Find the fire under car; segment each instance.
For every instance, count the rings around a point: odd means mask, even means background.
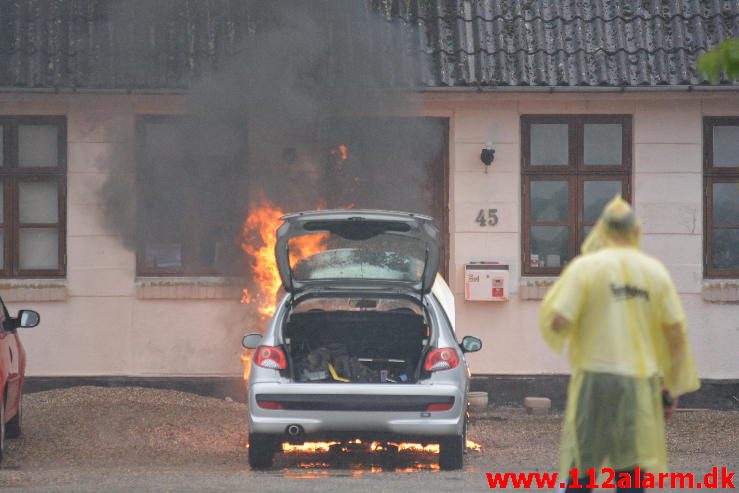
[[[264,334],[244,335],[243,346],[254,350],[248,384],[249,422],[249,462],[252,468],[269,468],[284,441],[296,444],[315,441],[349,442],[358,439],[392,443],[407,442],[439,445],[439,466],[443,469],[461,469],[466,442],[469,372],[464,353],[478,351],[483,343],[470,335],[457,342],[454,330],[453,296],[437,273],[441,252],[439,231],[430,217],[408,213],[366,210],[340,210],[297,213],[285,216],[277,232],[275,256],[285,292]]]

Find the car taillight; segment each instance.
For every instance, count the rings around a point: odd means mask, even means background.
[[[270,401],[261,401],[257,400],[257,403],[260,408],[267,409],[275,410],[284,409],[284,407],[280,402]]]
[[[429,404],[427,407],[427,411],[446,411],[452,409],[454,402],[449,402],[451,403],[437,403]]]
[[[280,370],[286,369],[287,364],[285,355],[281,348],[270,346],[258,346],[255,351],[254,361],[256,365],[269,369]]]
[[[459,358],[454,348],[441,348],[430,351],[426,357],[424,367],[425,371],[429,372],[446,370],[454,368],[459,364]]]

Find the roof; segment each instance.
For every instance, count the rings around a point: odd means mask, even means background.
[[[414,82],[430,88],[465,87],[631,87],[695,85],[708,83],[695,72],[697,56],[727,38],[739,36],[739,3],[735,0],[362,0],[390,21],[398,21],[415,32],[406,39],[415,61],[412,76]],[[120,4],[113,0],[0,0],[0,87],[24,89],[36,88],[75,89],[171,90],[188,89],[203,73],[218,69],[261,24],[258,0],[126,0]],[[126,5],[125,15],[110,14],[119,5]]]

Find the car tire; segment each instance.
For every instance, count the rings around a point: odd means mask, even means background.
[[[22,396],[18,404],[18,410],[16,414],[6,425],[5,430],[5,434],[6,438],[10,438],[12,439],[21,437],[22,413]]]
[[[269,468],[273,465],[274,455],[277,450],[277,440],[275,436],[260,434],[249,434],[249,441],[248,456],[249,464],[252,469],[265,469]]]
[[[3,458],[5,446],[5,408],[4,399],[0,399],[0,464]]]
[[[441,438],[439,445],[439,467],[443,470],[457,470],[463,468],[463,461],[465,444],[463,435],[456,435]]]

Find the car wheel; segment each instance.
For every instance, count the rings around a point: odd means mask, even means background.
[[[275,436],[260,434],[249,434],[249,443],[248,456],[249,464],[252,469],[265,469],[271,467],[273,463],[274,455],[277,450],[277,440]]]
[[[463,460],[465,444],[463,435],[456,435],[454,436],[444,437],[440,440],[439,461],[439,467],[443,470],[454,470],[461,469],[463,465]]]
[[[20,401],[19,399],[17,414],[6,424],[5,431],[5,436],[8,438],[17,438],[21,436],[22,414],[22,396]]]

